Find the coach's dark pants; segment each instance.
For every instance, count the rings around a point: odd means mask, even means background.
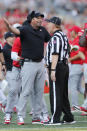
[[[53,90],[55,89],[55,92],[53,96],[54,98],[55,101],[56,99],[56,104],[54,104],[55,108],[54,108],[55,110],[53,114],[53,122],[60,122],[60,118],[63,111],[64,115],[63,119],[67,121],[72,121],[74,119],[72,113],[71,115],[70,104],[68,98],[68,82],[69,70],[68,65],[63,63],[59,63],[57,66],[56,71],[56,77],[55,88],[53,86]]]

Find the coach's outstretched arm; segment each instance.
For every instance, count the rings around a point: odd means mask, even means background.
[[[4,18],[4,21],[8,29],[12,32],[17,35],[20,35],[20,30],[16,28],[12,27],[6,18]]]

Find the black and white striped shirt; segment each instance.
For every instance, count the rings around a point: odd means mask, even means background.
[[[50,62],[51,64],[52,60],[52,55],[58,54],[59,56],[58,62],[59,61],[65,60],[63,59],[66,58],[66,60],[69,56],[69,51],[68,50],[69,46],[67,36],[60,30],[58,31],[56,31],[51,39],[48,44],[46,50],[46,58],[45,56],[46,60],[46,64],[48,67]]]

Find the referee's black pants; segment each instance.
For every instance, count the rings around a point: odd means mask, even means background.
[[[72,113],[71,115],[70,105],[68,97],[68,83],[69,69],[68,65],[63,63],[59,63],[58,65],[57,63],[56,72],[56,82],[52,82],[54,83],[53,88],[54,105],[54,111],[52,117],[52,122],[60,122],[60,118],[63,111],[64,115],[63,120],[67,121],[68,122],[73,121],[74,119]]]

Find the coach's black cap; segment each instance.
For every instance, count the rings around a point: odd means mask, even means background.
[[[44,18],[44,14],[43,14],[39,12],[35,12],[34,17],[39,17],[40,16]]]
[[[7,32],[4,34],[4,38],[7,39],[9,37],[15,37],[15,35],[11,32]]]
[[[49,19],[46,19],[47,22],[49,22],[53,23],[57,25],[61,25],[61,19],[58,17],[53,17]]]
[[[43,14],[39,12],[33,11],[30,13],[29,14],[27,17],[27,20],[30,22],[35,16],[36,18],[40,16],[43,18],[44,18],[44,14]]]

